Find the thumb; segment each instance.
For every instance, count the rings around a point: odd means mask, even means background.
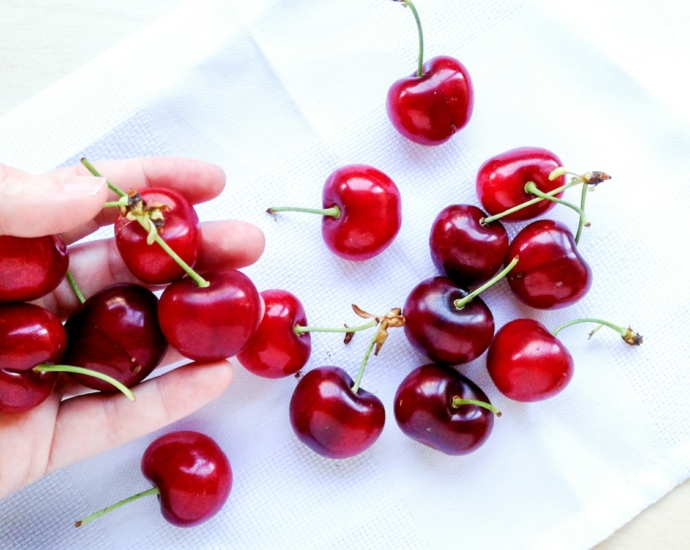
[[[0,235],[11,235],[21,237],[34,237],[65,232],[73,229],[91,220],[99,213],[107,199],[108,191],[105,179],[88,176],[56,175],[35,175],[4,165],[0,163]]]

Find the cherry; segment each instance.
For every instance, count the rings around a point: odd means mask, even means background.
[[[311,370],[300,379],[292,396],[289,407],[290,422],[297,437],[316,453],[329,458],[347,458],[365,451],[377,440],[383,429],[385,421],[385,409],[379,398],[360,388],[353,390],[353,381],[343,369],[333,366],[323,366]]]
[[[394,402],[394,412],[396,421],[400,428],[406,435],[423,444],[450,455],[463,455],[475,451],[484,443],[491,433],[495,414],[501,415],[490,403],[485,393],[472,381],[449,366],[434,364],[427,364],[416,369],[406,376],[396,391]]]
[[[57,287],[67,273],[69,260],[67,247],[61,238],[57,235],[29,238],[0,235],[0,302],[18,302],[35,300],[47,294]]]
[[[580,319],[566,323],[551,333],[540,323],[531,319],[514,319],[498,330],[487,354],[487,369],[498,390],[509,398],[519,401],[528,402],[543,400],[554,396],[562,391],[573,377],[574,362],[571,354],[556,336],[562,329],[573,324],[583,322],[593,322],[610,327],[620,333],[625,342],[631,345],[640,345],[643,338],[631,329],[625,329],[597,319]]]
[[[446,56],[437,56],[423,64],[423,35],[419,16],[411,0],[397,0],[410,8],[416,20],[419,38],[418,70],[412,75],[398,80],[389,88],[386,105],[388,116],[395,128],[405,137],[418,144],[429,146],[443,144],[468,123],[472,113],[474,100],[473,87],[468,71],[457,59]]]
[[[485,217],[484,212],[475,206],[463,204],[449,205],[438,214],[432,225],[429,241],[432,260],[441,273],[453,280],[456,285],[463,287],[471,287],[485,282],[499,271],[507,254],[509,242],[507,232],[501,223],[496,222],[486,225],[481,222]]]
[[[91,515],[74,524],[77,528],[123,505],[145,496],[158,495],[162,514],[169,523],[179,527],[189,527],[197,525],[211,518],[223,507],[231,491],[233,478],[230,462],[224,452],[216,442],[205,434],[193,431],[175,431],[159,437],[148,446],[142,458],[141,464],[142,474],[154,484],[154,488],[128,498]]]
[[[235,355],[243,349],[259,326],[262,313],[261,297],[251,280],[242,272],[230,269],[209,272],[203,275],[207,286],[200,287],[195,280],[186,277],[167,286],[159,301],[158,315],[161,328],[168,342],[183,355],[190,359],[200,361],[211,361],[229,358]]]
[[[545,149],[534,147],[521,147],[504,152],[489,159],[479,169],[476,180],[476,191],[484,210],[494,217],[527,201],[534,200],[530,205],[503,216],[501,220],[511,222],[529,220],[541,215],[555,206],[554,202],[547,200],[535,200],[535,196],[526,191],[525,187],[528,182],[533,182],[538,190],[544,193],[548,193],[563,186],[565,182],[563,174],[550,179],[552,172],[561,166],[561,161],[551,152]],[[563,195],[563,190],[553,195],[557,199]]]
[[[65,325],[68,337],[64,361],[68,364],[85,368],[105,374],[117,380],[127,387],[132,387],[148,376],[161,362],[169,346],[158,323],[158,299],[150,290],[138,284],[122,283],[107,287],[85,301],[77,311],[70,316]],[[89,375],[71,374],[74,378],[87,387],[103,391],[113,391],[113,385]]]
[[[66,332],[60,320],[52,313],[36,305],[25,303],[0,304],[0,412],[20,413],[30,410],[42,403],[51,393],[57,379],[57,372],[39,372],[32,370],[39,364],[60,362],[66,347]]]
[[[191,268],[196,262],[201,244],[201,235],[199,219],[191,203],[183,196],[174,190],[162,188],[148,188],[129,195],[127,207],[122,207],[123,213],[117,219],[114,226],[117,248],[128,270],[140,280],[149,284],[165,284],[181,278],[186,272],[162,247],[153,244],[148,231],[143,228],[140,218],[148,216],[149,226],[153,225],[156,231],[176,254]]]
[[[515,237],[509,246],[507,258],[519,256],[519,261],[513,270],[507,276],[509,286],[515,295],[525,304],[538,309],[553,309],[565,307],[582,298],[589,290],[592,280],[592,271],[577,249],[572,233],[560,222],[545,219],[533,222],[522,229]]]
[[[338,256],[347,260],[362,261],[376,256],[384,251],[393,241],[400,229],[402,221],[401,194],[392,179],[378,169],[365,165],[357,164],[340,167],[330,175],[324,185],[322,195],[322,209],[315,209],[291,207],[274,207],[267,209],[269,213],[292,211],[311,213],[322,215],[322,236],[328,248]]]

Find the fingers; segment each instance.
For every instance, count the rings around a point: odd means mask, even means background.
[[[263,232],[253,224],[236,220],[202,222],[202,246],[195,270],[201,273],[208,270],[222,267],[238,269],[254,263],[262,254],[265,244]],[[78,243],[70,248],[70,270],[82,292],[87,298],[104,288],[113,284],[125,282],[140,283],[127,269],[117,250],[114,239]],[[55,291],[40,301],[41,305],[64,319],[80,305],[68,282],[64,281]]]
[[[63,401],[58,412],[52,446],[45,474],[50,472],[107,451],[155,431],[193,413],[220,395],[233,380],[233,368],[226,360],[207,364],[190,364],[176,369],[139,385],[134,390],[137,401],[131,402],[122,394],[88,394]]]
[[[40,175],[32,174],[0,164],[0,235],[11,235],[21,237],[34,237],[58,233],[68,232],[88,222],[98,215],[107,199],[108,191],[105,179],[67,173]]]

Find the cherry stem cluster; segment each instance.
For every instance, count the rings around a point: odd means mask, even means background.
[[[464,297],[456,300],[452,303],[454,307],[459,310],[463,308],[464,306],[483,292],[505,277],[515,266],[519,260],[519,256],[515,256],[505,268],[488,281],[468,294]]]
[[[473,405],[477,406],[482,407],[494,413],[498,417],[502,416],[502,413],[495,407],[489,403],[477,400],[472,399],[468,399],[462,398],[458,396],[454,396],[452,400],[452,407],[457,408],[464,405]]]
[[[101,510],[92,514],[81,520],[75,522],[75,527],[79,527],[88,523],[89,523],[107,513],[131,502],[147,496],[156,495],[160,494],[160,491],[158,487],[152,487],[154,488],[138,493],[120,501]]]
[[[185,272],[188,276],[194,280],[198,287],[207,287],[211,284],[193,270],[160,236],[156,231],[153,239]],[[148,218],[136,216],[136,219],[147,233],[152,234],[153,227]],[[82,158],[81,162],[95,177],[103,177],[98,171],[86,158]],[[107,184],[110,189],[121,197],[126,197],[127,194],[117,186],[106,180]],[[111,205],[122,206],[122,203],[116,203],[105,203]]]
[[[553,336],[555,337],[564,329],[573,325],[583,323],[596,323],[598,326],[590,332],[589,336],[590,338],[602,327],[607,327],[619,333],[625,342],[631,345],[640,345],[643,341],[643,337],[631,328],[625,328],[607,321],[596,318],[581,318],[564,323],[552,331]]]
[[[41,364],[33,368],[34,371],[39,372],[63,372],[86,375],[102,380],[112,385],[120,391],[131,401],[135,401],[135,397],[132,391],[120,382],[112,377],[103,373],[93,370],[71,365],[63,365]]]

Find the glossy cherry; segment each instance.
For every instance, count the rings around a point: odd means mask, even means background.
[[[428,146],[443,144],[468,123],[473,110],[474,98],[472,82],[465,66],[456,59],[448,56],[437,56],[423,63],[423,38],[420,20],[416,9],[410,0],[398,0],[410,8],[416,20],[419,36],[419,45],[418,67],[415,73],[410,76],[397,80],[389,89],[386,104],[387,114],[393,125],[403,136],[416,143]]]
[[[484,283],[499,271],[502,266],[508,250],[509,240],[506,230],[500,222],[495,222],[485,225],[481,223],[487,214],[475,206],[464,204],[456,204],[445,207],[435,218],[430,232],[429,243],[432,261],[442,274],[450,278],[459,287],[471,287]]]
[[[360,261],[366,260],[381,254],[394,240],[400,229],[402,221],[402,209],[400,192],[391,178],[376,168],[360,164],[343,166],[334,171],[325,182],[322,193],[322,209],[316,209],[288,207],[274,207],[267,210],[271,213],[290,211],[297,211],[322,214],[322,236],[327,247],[338,256],[347,260]]]
[[[64,359],[65,363],[103,373],[119,381],[127,387],[132,387],[148,376],[162,360],[168,347],[158,321],[158,299],[151,291],[141,285],[122,283],[105,288],[85,301],[77,311],[70,316],[65,325],[68,337],[68,344]],[[82,385],[103,391],[111,391],[115,389],[111,384],[93,377],[80,374],[72,374]]]
[[[159,320],[163,333],[170,344],[187,358],[199,361],[210,361],[224,359],[234,356],[243,349],[259,326],[262,313],[261,299],[258,291],[250,279],[240,271],[229,269],[223,269],[201,274],[210,286],[199,287],[195,281],[186,277],[167,286],[159,301]]]
[[[508,284],[515,295],[525,304],[538,309],[554,309],[568,306],[580,299],[588,292],[592,282],[592,273],[590,267],[579,252],[572,234],[564,224],[553,220],[537,220],[523,228],[510,243],[507,258],[519,256],[519,261],[513,270],[507,276]]]
[[[57,287],[64,278],[68,269],[68,250],[64,242],[58,235],[54,235],[32,238],[24,238],[4,235],[0,235],[0,302],[18,302],[35,300],[47,294]]]
[[[406,376],[396,391],[394,402],[394,413],[397,424],[406,435],[423,444],[450,455],[464,455],[477,450],[489,437],[493,427],[495,411],[489,410],[490,403],[485,393],[472,381],[451,367],[437,364],[427,364],[416,369]],[[483,403],[484,406],[468,402],[468,400]]]
[[[420,282],[409,294],[403,308],[405,319],[404,331],[410,343],[434,362],[452,365],[464,364],[477,358],[487,349],[493,337],[494,331],[494,321],[492,313],[481,298],[474,298],[461,308],[455,307],[455,302],[468,296],[469,292],[457,286],[448,277],[433,277]]]
[[[309,332],[298,334],[294,327],[307,325],[306,315],[302,304],[295,295],[285,290],[271,289],[260,292],[264,303],[265,311],[258,328],[247,344],[237,355],[238,361],[252,373],[268,378],[277,378],[291,375],[300,370],[307,362],[311,353],[311,336]]]
[[[52,313],[36,305],[25,303],[0,304],[0,412],[20,413],[30,410],[42,403],[51,393],[57,379],[57,372],[37,372],[31,369],[41,364],[60,362],[66,347],[66,332],[60,320]]]
[[[328,458],[347,458],[358,454],[369,448],[379,437],[383,429],[385,421],[385,409],[379,398],[361,388],[353,392],[353,380],[342,368],[331,366],[323,366],[311,370],[300,379],[292,396],[289,407],[290,422],[295,433],[300,440],[317,453]]]
[[[565,176],[561,175],[550,181],[549,176],[557,168],[561,167],[561,161],[556,155],[545,149],[534,147],[521,147],[504,152],[489,159],[479,169],[476,180],[476,191],[483,208],[489,215],[496,215],[536,197],[524,190],[527,182],[533,182],[540,191],[547,193],[565,185]],[[543,214],[555,206],[554,201],[542,200],[503,217],[500,221],[509,222],[520,221],[532,219]],[[563,195],[562,191],[554,195],[557,199]]]
[[[217,513],[227,501],[232,487],[233,477],[231,466],[226,454],[214,440],[205,434],[193,431],[175,431],[159,437],[148,446],[141,460],[141,470],[145,477],[153,484],[154,488],[119,502],[76,523],[77,527],[88,523],[110,511],[144,496],[157,494],[159,498],[162,515],[170,523],[179,527],[191,527],[207,521]]]
[[[159,235],[184,262],[192,268],[196,262],[201,244],[201,235],[199,218],[190,202],[178,192],[164,188],[147,188],[130,197],[130,206],[124,210],[129,214],[118,216],[114,226],[116,244],[123,261],[132,274],[142,281],[151,284],[166,284],[185,276],[183,268],[162,248],[158,244],[147,241],[148,233],[137,219],[137,216],[148,216],[155,224]]]

